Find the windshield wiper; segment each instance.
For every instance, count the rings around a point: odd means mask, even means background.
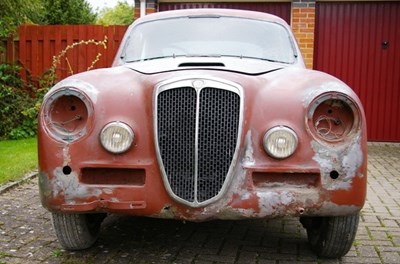
[[[170,58],[185,57],[192,58],[199,57],[214,58],[218,58],[223,57],[219,54],[174,54],[170,55],[164,56],[159,56],[147,58],[135,60],[130,60],[125,62],[130,63],[143,61],[147,61],[161,59]]]
[[[288,62],[277,60],[266,58],[256,58],[264,61],[265,61],[277,63],[282,63],[289,64],[289,62]]]
[[[144,61],[148,61],[160,59],[171,58],[185,57],[190,58],[215,58],[228,57],[244,59],[252,59],[266,61],[275,63],[279,63],[290,64],[290,62],[281,61],[267,58],[263,58],[250,56],[236,55],[231,55],[211,54],[171,54],[173,55],[159,56],[153,57],[135,60],[125,61],[128,63]]]
[[[267,58],[263,58],[250,56],[236,55],[223,55],[223,57],[231,57],[243,59],[252,59],[265,61],[277,63],[282,63],[289,64],[290,62],[281,61]]]
[[[154,60],[159,59],[170,58],[174,58],[177,56],[173,55],[170,55],[166,56],[160,56],[147,58],[134,60],[130,60],[126,61],[127,63],[140,62]]]

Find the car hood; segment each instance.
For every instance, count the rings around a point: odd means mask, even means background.
[[[208,69],[234,72],[251,75],[258,75],[288,67],[299,66],[295,64],[290,64],[261,60],[257,59],[241,58],[217,57],[180,57],[176,58],[166,58],[147,61],[135,62],[125,64],[124,66],[143,74],[154,74],[173,71],[200,69]]]

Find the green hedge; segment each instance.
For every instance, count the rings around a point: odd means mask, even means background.
[[[23,82],[19,75],[20,68],[18,66],[9,64],[0,64],[0,139],[17,139],[28,138],[36,135],[37,129],[37,111],[35,95],[35,89]]]

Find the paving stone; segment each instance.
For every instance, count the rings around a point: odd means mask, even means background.
[[[396,264],[400,263],[400,256],[398,252],[381,252],[381,257],[384,263],[387,264]]]
[[[220,252],[219,251],[219,255],[224,256],[236,256],[241,246],[239,244],[233,243],[225,243],[222,248]]]
[[[239,253],[238,260],[239,263],[246,263],[246,261],[249,262],[256,262],[259,256],[260,255],[256,252],[252,251],[253,252],[247,251],[243,251]]]
[[[380,264],[382,263],[380,258],[369,258],[351,257],[343,257],[339,263],[344,264],[358,263],[369,264]],[[325,264],[326,262],[324,261],[323,263]]]
[[[379,258],[379,255],[377,251],[376,251],[374,246],[362,246],[358,247],[359,256],[363,257],[372,258]]]

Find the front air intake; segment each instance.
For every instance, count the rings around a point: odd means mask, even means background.
[[[219,88],[217,83],[211,82],[217,85],[212,87],[206,86],[209,82],[202,81],[193,86],[170,86],[166,89],[158,89],[156,97],[156,139],[161,169],[164,175],[168,190],[172,192],[172,196],[191,205],[196,206],[214,199],[221,191],[226,181],[235,156],[238,142],[241,106],[241,102],[239,90]]]

